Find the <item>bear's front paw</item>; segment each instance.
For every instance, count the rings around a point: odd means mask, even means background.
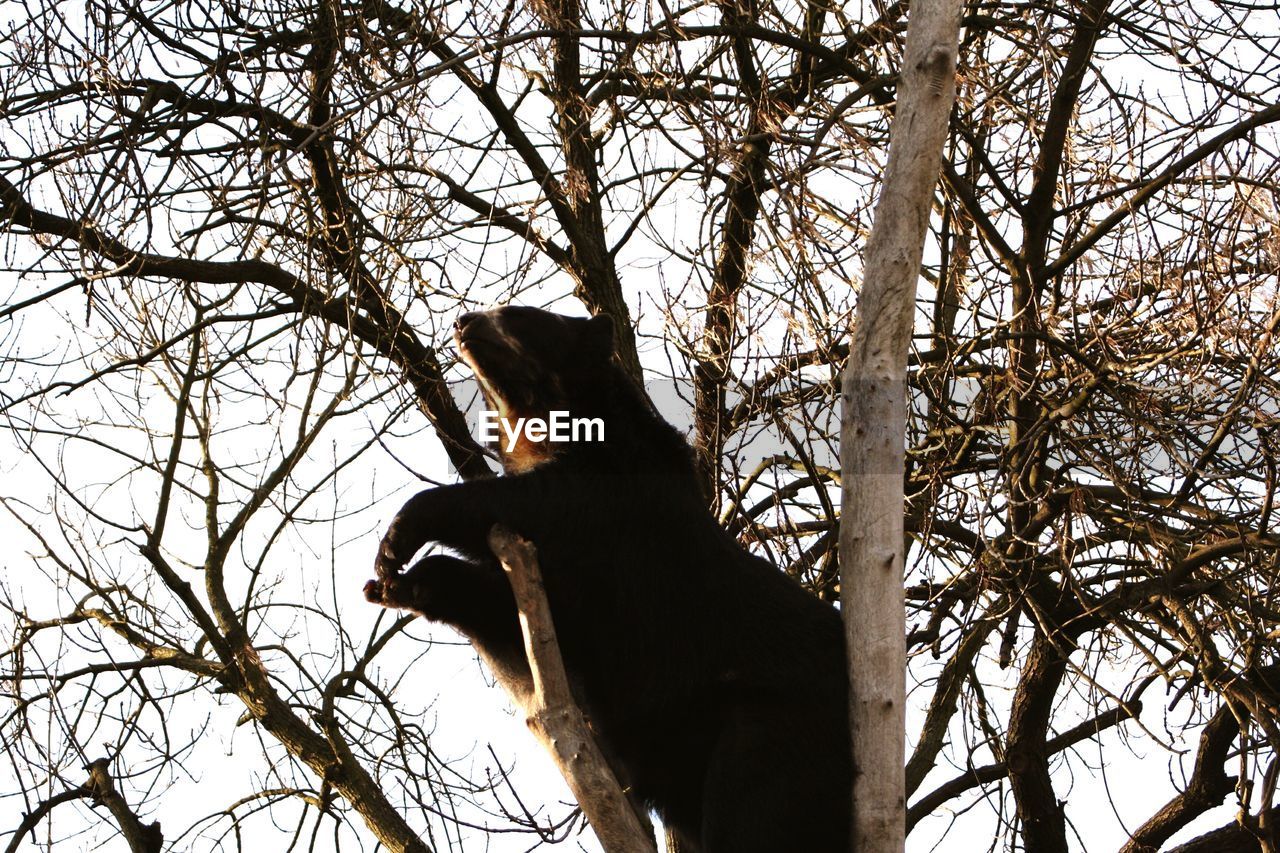
[[[410,609],[413,605],[413,584],[406,582],[403,576],[393,576],[380,579],[368,580],[364,586],[364,597],[370,602],[392,609]]]
[[[405,560],[397,555],[389,533],[381,542],[374,566],[375,575],[380,581],[398,577],[404,564]]]

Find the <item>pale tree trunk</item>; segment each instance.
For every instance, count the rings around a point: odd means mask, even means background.
[[[904,767],[906,654],[903,579],[903,485],[906,408],[906,365],[925,235],[954,93],[960,3],[956,0],[916,0],[912,3],[886,171],[866,254],[862,288],[849,359],[842,380],[841,466],[843,487],[840,538],[841,594],[850,670],[850,717],[854,763],[852,850],[858,853],[902,853],[905,835]]]
[[[490,533],[489,544],[508,576],[517,605],[533,686],[532,695],[523,703],[527,723],[557,765],[606,853],[655,853],[655,846],[595,742],[583,715],[572,696],[559,648],[533,544],[498,525]]]

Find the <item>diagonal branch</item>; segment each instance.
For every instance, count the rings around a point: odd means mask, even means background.
[[[1067,137],[1072,127],[1085,74],[1102,31],[1110,0],[1093,0],[1080,8],[1080,14],[1064,66],[1050,105],[1034,171],[1034,182],[1023,208],[1026,262],[1032,276],[1036,275],[1043,264],[1049,234],[1056,214],[1054,203]]]
[[[1192,167],[1223,149],[1232,142],[1244,139],[1255,130],[1280,120],[1280,102],[1255,112],[1242,121],[1211,138],[1172,164],[1160,174],[1149,181],[1073,244],[1065,249],[1045,270],[1046,279],[1058,275],[1082,256],[1100,240],[1114,230],[1116,226],[1139,210],[1155,195]]]
[[[1236,820],[1228,824],[1171,849],[1167,853],[1264,853],[1263,849],[1258,837],[1251,828]],[[1273,808],[1257,819],[1268,818],[1273,821],[1280,817],[1280,808]]]
[[[495,526],[489,534],[489,545],[506,572],[518,606],[523,637],[533,683],[531,697],[525,702],[528,726],[551,755],[605,849],[619,853],[653,853],[654,846],[595,741],[580,709],[574,701],[560,652],[534,545],[500,526]]]
[[[641,372],[629,310],[605,235],[601,191],[596,164],[597,144],[590,133],[590,106],[582,96],[578,50],[580,37],[577,0],[560,0],[542,9],[550,19],[554,59],[552,99],[556,114],[556,125],[566,163],[566,175],[557,177],[496,87],[483,81],[418,13],[406,11],[381,0],[363,0],[364,15],[382,21],[388,29],[408,35],[435,54],[477,99],[503,138],[519,158],[534,183],[541,189],[568,243],[567,265],[564,256],[549,255],[575,279],[575,293],[593,314],[606,314],[614,320],[618,358],[633,379],[640,380]]]
[[[258,283],[289,298],[298,312],[350,329],[354,336],[394,363],[403,372],[414,392],[420,408],[433,424],[452,463],[465,478],[490,474],[482,448],[476,443],[447,386],[434,349],[423,344],[404,325],[391,329],[363,313],[360,306],[346,299],[326,296],[280,266],[259,260],[210,261],[135,251],[117,238],[86,222],[35,209],[14,185],[0,175],[0,223],[71,241],[87,252],[116,264],[107,275],[166,278],[194,283],[215,284]]]
[[[965,676],[971,671],[974,660],[997,622],[992,616],[987,615],[974,621],[939,675],[930,706],[915,749],[906,766],[906,794],[909,798],[918,788],[932,768],[943,746],[950,722],[955,713]],[[1002,600],[986,611],[991,614],[1004,607],[1006,603]]]
[[[1193,773],[1185,788],[1161,808],[1136,831],[1122,849],[1120,853],[1155,853],[1165,841],[1201,814],[1220,804],[1235,787],[1236,778],[1225,774],[1224,767],[1230,747],[1240,731],[1241,715],[1248,716],[1246,706],[1233,707],[1232,703],[1224,702],[1202,731]]]
[[[1001,761],[965,772],[940,786],[911,806],[907,814],[907,827],[909,831],[922,819],[934,813],[941,805],[973,788],[994,782],[1008,775],[1009,767],[1005,761]],[[1130,701],[1123,705],[1112,708],[1048,740],[1045,749],[1046,755],[1054,755],[1096,735],[1104,730],[1136,716],[1141,710],[1141,702]]]
[[[59,805],[89,796],[90,792],[84,786],[77,788],[72,788],[42,800],[32,811],[24,815],[3,853],[16,853],[20,849],[27,834],[33,832],[40,822]]]
[[[88,766],[90,776],[85,786],[95,799],[107,808],[115,819],[132,853],[161,853],[164,839],[158,821],[144,825],[119,792],[109,772],[109,759],[101,758],[94,761]]]

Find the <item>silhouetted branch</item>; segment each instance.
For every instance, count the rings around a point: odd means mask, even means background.
[[[524,708],[528,726],[551,755],[607,853],[654,853],[654,846],[590,732],[587,722],[572,695],[558,645],[534,546],[501,526],[495,526],[489,536],[490,546],[508,575],[521,617],[522,632],[533,681],[533,691]]]

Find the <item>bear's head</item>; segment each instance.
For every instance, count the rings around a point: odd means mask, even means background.
[[[488,311],[466,313],[456,321],[454,336],[462,359],[473,369],[491,411],[496,411],[502,424],[502,438],[497,445],[506,471],[527,470],[550,458],[556,450],[548,440],[530,440],[518,427],[520,419],[549,421],[553,412],[565,412],[570,417],[600,417],[601,400],[608,394],[608,386],[616,380],[613,358],[613,325],[607,316],[576,319],[529,307],[507,306]],[[519,435],[509,449],[506,435]]]

